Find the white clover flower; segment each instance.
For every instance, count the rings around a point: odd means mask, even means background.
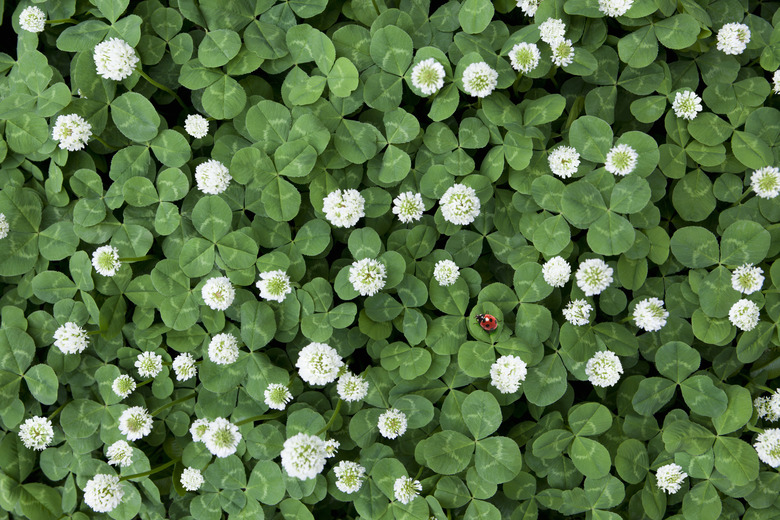
[[[780,416],[780,406],[778,406],[778,400],[773,398],[776,396],[780,396],[780,392],[776,392],[770,397],[758,397],[753,401],[759,418],[765,419],[771,422],[777,421]]]
[[[195,179],[199,190],[206,194],[217,195],[225,191],[228,187],[232,178],[227,167],[219,161],[211,159],[198,165],[195,170]]]
[[[207,419],[196,419],[191,425],[190,430],[189,430],[195,442],[203,442],[203,439],[209,427],[211,421]]]
[[[672,463],[659,468],[656,473],[657,486],[662,490],[669,494],[673,494],[680,490],[683,481],[688,475],[682,471],[682,467],[674,463]]]
[[[333,226],[349,228],[355,225],[361,217],[365,217],[365,199],[356,189],[350,189],[342,190],[338,189],[329,193],[323,200],[323,211],[327,219]]]
[[[47,417],[35,416],[27,419],[20,427],[18,435],[26,448],[33,449],[38,451],[43,450],[50,444],[54,436],[54,433],[51,421]]]
[[[425,208],[421,194],[409,191],[399,194],[393,201],[393,206],[392,211],[402,223],[409,223],[420,220],[423,214]]]
[[[745,51],[751,37],[751,31],[747,25],[739,23],[726,23],[720,30],[717,35],[717,49],[728,55],[739,55]]]
[[[235,297],[235,290],[229,278],[225,277],[215,277],[208,280],[202,287],[202,297],[205,302],[211,309],[224,311],[231,305]]]
[[[399,410],[392,407],[378,417],[378,428],[382,436],[389,439],[394,439],[402,435],[407,430],[407,418],[405,414]]]
[[[208,355],[210,360],[215,363],[221,365],[228,365],[234,363],[239,357],[238,339],[232,333],[222,333],[214,336],[210,342],[208,349]]]
[[[307,383],[313,385],[323,385],[333,382],[338,376],[340,370],[344,365],[342,358],[335,349],[326,344],[313,342],[306,346],[300,351],[296,366],[299,370],[299,376]]]
[[[290,476],[303,480],[315,478],[324,469],[325,461],[328,456],[326,442],[316,436],[310,435],[303,433],[299,433],[294,436],[289,438],[285,441],[281,455],[281,463],[283,468]]]
[[[337,385],[337,392],[341,400],[348,402],[354,402],[363,399],[367,394],[369,386],[369,382],[362,377],[348,371],[339,377]]]
[[[404,476],[395,480],[394,485],[394,495],[395,499],[404,504],[409,504],[414,498],[418,496],[422,488],[420,481]]]
[[[773,89],[774,93],[779,94],[780,94],[780,69],[776,70],[773,74]]]
[[[118,38],[112,38],[99,44],[95,47],[93,57],[95,62],[98,74],[104,78],[120,81],[130,76],[138,63],[139,59],[134,49],[123,40]]]
[[[334,456],[337,452],[338,448],[340,444],[337,440],[333,439],[328,439],[330,440],[325,441],[325,457],[330,458]]]
[[[752,189],[755,191],[757,196],[762,198],[769,199],[775,198],[780,192],[780,169],[772,166],[767,166],[754,171],[750,180]]]
[[[71,151],[78,151],[84,148],[92,134],[91,128],[91,124],[78,115],[74,114],[68,115],[59,115],[52,130],[52,138],[59,141],[59,148]]]
[[[559,256],[555,256],[547,261],[542,267],[542,271],[543,277],[546,283],[553,287],[563,287],[569,280],[571,273],[571,266],[566,260]]]
[[[599,10],[606,15],[612,17],[622,16],[630,9],[633,3],[633,0],[599,0]]]
[[[661,329],[666,323],[670,313],[664,309],[664,301],[654,297],[652,298],[647,298],[639,302],[635,307],[633,313],[633,318],[637,327],[649,332],[655,332]]]
[[[761,461],[775,468],[780,467],[780,429],[768,429],[758,435],[754,447]]]
[[[556,66],[563,67],[570,65],[574,60],[575,51],[571,40],[562,38],[551,43],[552,54],[551,59]]]
[[[504,394],[513,393],[519,389],[521,382],[525,380],[527,373],[527,364],[518,357],[511,355],[506,355],[500,357],[497,361],[493,363],[490,370],[491,380],[491,384]]]
[[[274,383],[268,385],[264,393],[264,400],[266,405],[273,409],[280,410],[284,410],[288,402],[292,399],[292,395],[287,386],[282,384]]]
[[[516,4],[522,11],[526,16],[532,17],[535,15],[539,5],[540,0],[517,0]]]
[[[18,22],[19,21],[20,28],[26,31],[34,33],[39,33],[44,31],[47,18],[46,13],[36,6],[30,6],[21,11]]]
[[[688,90],[687,90],[676,93],[672,106],[676,116],[688,120],[692,120],[703,110],[702,103],[702,98],[698,96],[695,92]]]
[[[190,114],[185,118],[184,128],[187,133],[193,137],[199,139],[204,137],[208,134],[209,124],[208,120],[199,114]]]
[[[187,467],[182,472],[180,478],[180,482],[183,488],[188,491],[197,491],[201,487],[205,480],[201,473],[201,471],[192,467]]]
[[[564,308],[562,312],[566,320],[573,325],[578,326],[589,324],[589,316],[593,308],[585,299],[576,299],[569,302]]]
[[[107,450],[106,456],[107,456],[109,465],[117,465],[121,467],[129,467],[132,463],[133,453],[133,449],[124,439],[113,443]]]
[[[729,312],[729,319],[732,324],[742,331],[750,331],[758,324],[760,311],[757,304],[747,299],[741,299],[733,305]]]
[[[185,381],[197,375],[197,366],[195,365],[195,361],[192,355],[188,353],[182,353],[177,356],[172,363],[172,367],[176,375],[176,379],[179,381]]]
[[[559,146],[548,154],[548,163],[551,170],[556,176],[566,179],[576,173],[580,163],[580,155],[575,148],[568,146]]]
[[[223,417],[219,417],[210,422],[208,427],[202,438],[202,441],[211,453],[219,458],[223,458],[233,454],[242,438],[239,428]]]
[[[138,355],[134,365],[138,370],[140,376],[152,378],[156,377],[162,369],[162,356],[149,351],[146,351]]]
[[[777,420],[778,417],[780,417],[780,387],[772,393],[768,399],[768,405],[769,411],[766,416],[768,420],[773,421]]]
[[[118,271],[121,266],[118,249],[110,245],[106,245],[100,247],[93,252],[92,259],[93,268],[101,275],[109,277],[113,277]]]
[[[588,296],[598,295],[612,283],[612,279],[613,269],[600,259],[587,259],[581,263],[575,275],[578,287]]]
[[[151,433],[153,422],[152,417],[144,407],[136,406],[124,410],[119,419],[119,429],[122,434],[126,436],[128,440],[133,441],[140,439]]]
[[[424,95],[429,96],[440,90],[444,84],[445,71],[443,66],[436,59],[430,58],[416,64],[412,70],[411,76],[412,84],[421,91]]]
[[[550,45],[559,40],[564,38],[566,27],[564,22],[560,19],[552,18],[548,18],[546,21],[539,25],[539,29],[541,40]]]
[[[10,226],[4,214],[0,212],[0,239],[3,239],[7,237],[10,230]]]
[[[509,53],[510,62],[512,66],[517,72],[528,73],[535,69],[538,65],[541,55],[537,45],[533,43],[527,43],[526,42],[515,44]]]
[[[753,266],[753,264],[745,264],[736,268],[732,274],[731,281],[733,289],[744,294],[751,294],[761,289],[764,280],[763,271],[760,267]]]
[[[585,370],[590,382],[595,386],[604,387],[610,387],[617,383],[623,371],[622,364],[618,356],[609,350],[596,352],[594,356],[588,360]]]
[[[441,209],[443,218],[448,222],[458,225],[467,225],[472,223],[480,213],[481,204],[476,192],[472,187],[462,184],[454,184],[444,193],[439,202]]]
[[[606,160],[605,169],[609,172],[616,175],[623,176],[630,174],[636,168],[638,156],[637,152],[630,146],[626,144],[620,144],[610,149],[607,155]]]
[[[112,385],[112,389],[116,395],[124,399],[132,393],[136,388],[136,383],[132,377],[128,375],[124,374],[119,376],[113,381]]]
[[[260,280],[255,284],[259,291],[259,296],[264,299],[276,301],[280,303],[283,302],[287,295],[292,292],[292,288],[289,277],[285,271],[281,270],[275,270],[260,273]]]
[[[380,291],[385,286],[386,278],[386,268],[383,263],[377,260],[368,258],[366,258],[353,262],[349,269],[349,280],[355,290],[363,296],[372,296]]]
[[[433,274],[434,277],[440,286],[449,286],[455,283],[459,277],[459,268],[456,263],[451,260],[440,260],[435,264]]]
[[[59,327],[54,334],[54,344],[59,350],[65,354],[73,354],[83,352],[88,346],[89,342],[87,332],[82,328],[73,322],[67,322]]]
[[[477,62],[469,65],[463,72],[462,80],[465,92],[472,96],[483,98],[491,94],[497,85],[498,77],[498,73],[485,62]]]
[[[349,461],[342,461],[334,467],[334,473],[337,479],[336,484],[337,488],[344,493],[350,494],[357,492],[361,488],[366,472],[364,467],[357,463]]]
[[[84,490],[84,502],[92,509],[96,512],[101,513],[109,512],[113,510],[121,503],[124,493],[119,479],[116,475],[98,474],[86,483]]]

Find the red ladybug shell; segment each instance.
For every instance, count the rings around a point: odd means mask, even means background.
[[[488,332],[493,331],[497,328],[498,323],[496,319],[493,315],[487,314],[477,314],[476,318],[481,327]]]

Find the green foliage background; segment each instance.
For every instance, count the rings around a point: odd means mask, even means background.
[[[779,162],[780,118],[770,76],[780,65],[779,3],[732,0],[636,0],[626,16],[605,19],[594,0],[543,0],[534,19],[525,18],[512,1],[338,0],[145,0],[37,1],[51,19],[76,19],[51,25],[38,35],[19,30],[18,14],[28,3],[5,2],[4,31],[17,31],[17,46],[0,54],[0,207],[12,229],[0,245],[0,509],[0,518],[79,519],[96,516],[82,501],[83,485],[97,473],[115,471],[105,464],[104,446],[121,438],[116,420],[127,406],[160,407],[195,391],[197,397],[168,408],[155,419],[153,434],[135,443],[135,463],[120,474],[136,474],[181,457],[172,469],[125,483],[126,497],[112,519],[218,518],[513,519],[556,518],[623,519],[768,519],[780,517],[780,478],[751,448],[757,428],[752,403],[779,375],[777,318],[780,314],[780,203],[756,198],[748,186],[751,171]],[[335,488],[331,465],[313,481],[284,476],[277,459],[288,432],[316,432],[330,419],[337,399],[334,385],[312,389],[298,378],[294,365],[299,350],[311,341],[330,343],[371,385],[366,401],[343,406],[329,433],[341,443],[337,459],[359,460],[371,474],[359,493],[347,496]],[[167,361],[184,351],[202,360],[211,335],[231,330],[243,340],[240,362],[223,368],[204,360],[196,380],[178,383],[168,369],[120,403],[110,384],[119,373],[136,374],[132,361],[142,351],[155,351]],[[560,308],[583,293],[572,283],[554,290],[541,279],[541,263],[557,254],[573,263],[598,255],[614,267],[614,283],[593,301],[597,317],[581,328],[565,323]],[[289,381],[295,398],[282,417],[243,425],[238,454],[216,460],[187,433],[194,417],[229,416],[233,422],[267,412],[262,394],[269,383]],[[513,72],[506,54],[515,43],[539,41],[537,25],[550,17],[562,18],[576,50],[574,63],[558,70],[543,44],[541,65],[527,77]],[[144,72],[186,100],[186,109],[137,73],[119,83],[96,75],[93,46],[110,37],[121,37],[137,50]],[[759,264],[767,276],[763,291],[749,297],[761,306],[762,322],[751,332],[739,332],[726,317],[739,296],[730,286],[730,269],[747,262]],[[322,198],[335,188],[356,188],[366,199],[366,217],[353,229],[332,228],[322,213]],[[483,210],[472,226],[445,223],[436,202],[455,181],[475,188]],[[374,297],[357,297],[343,268],[362,257],[383,257],[389,272],[386,288]],[[78,153],[60,150],[50,131],[57,114],[82,114],[100,138]],[[530,367],[520,392],[504,396],[488,383],[490,364],[502,354],[519,355]],[[621,356],[626,373],[613,389],[593,388],[584,373],[585,361],[605,347]],[[16,432],[27,416],[52,414],[60,406],[53,446],[40,453],[25,449]],[[193,167],[211,157],[229,166],[234,181],[220,196],[205,196],[193,186]],[[462,69],[473,61],[485,61],[499,72],[498,90],[480,101],[463,93]],[[643,333],[626,319],[637,300],[660,297],[672,315],[660,333]],[[260,271],[283,268],[299,286],[282,304],[259,301],[254,285]],[[443,90],[426,99],[410,83],[411,66],[431,56],[443,63],[448,74]],[[54,330],[68,320],[100,332],[81,355],[64,355],[52,346]],[[236,300],[226,312],[209,310],[200,297],[201,284],[214,275],[227,275],[238,288]],[[108,242],[124,257],[154,256],[154,260],[124,265],[113,279],[93,273],[89,255]],[[753,35],[745,53],[731,57],[715,49],[715,32],[729,21],[747,23]],[[584,159],[574,178],[561,181],[549,172],[547,152],[562,143],[576,147]],[[628,143],[640,153],[636,172],[617,180],[601,166],[613,143]],[[392,198],[408,190],[422,193],[428,212],[418,224],[400,224],[390,210]],[[408,414],[410,430],[394,442],[378,437],[376,418],[390,405]],[[676,118],[670,107],[675,92],[686,87],[702,95],[705,109],[691,122]],[[681,491],[668,497],[656,487],[654,471],[675,461],[689,474]],[[420,474],[423,495],[406,506],[393,500],[393,479]],[[447,289],[432,281],[433,263],[446,257],[461,266],[461,279]],[[182,465],[205,468],[206,485],[197,493],[184,493],[177,481]],[[186,115],[197,112],[213,119],[208,137],[194,141],[181,129]],[[473,317],[479,312],[492,312],[501,322],[493,335],[481,330]]]

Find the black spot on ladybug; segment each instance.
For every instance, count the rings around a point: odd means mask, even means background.
[[[494,331],[497,327],[498,323],[496,318],[490,314],[480,314],[475,317],[481,327],[485,330],[489,332]]]

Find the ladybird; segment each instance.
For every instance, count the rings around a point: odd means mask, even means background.
[[[497,319],[493,315],[489,314],[477,314],[476,318],[480,326],[485,330],[489,332],[493,331],[497,328],[498,324]]]

